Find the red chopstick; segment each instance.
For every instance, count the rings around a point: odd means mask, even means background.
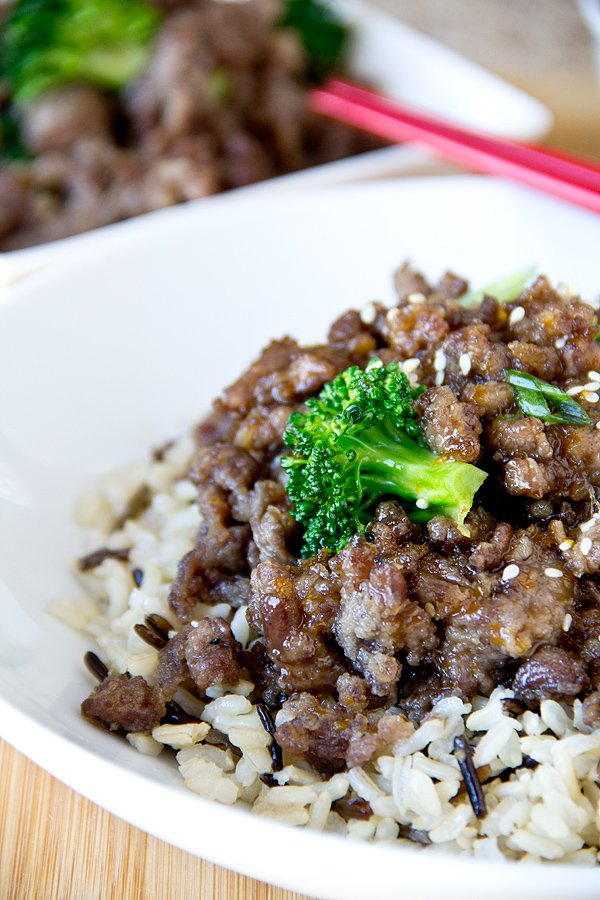
[[[322,87],[311,90],[309,102],[313,109],[331,117],[393,141],[411,141],[435,150],[446,158],[480,171],[509,178],[587,209],[600,213],[600,166],[580,157],[560,153],[532,145],[491,137],[459,127],[368,90],[344,81],[332,80]]]

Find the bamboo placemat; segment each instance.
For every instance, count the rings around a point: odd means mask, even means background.
[[[5,742],[0,740],[0,900],[193,900],[309,900],[300,895],[241,876],[185,853],[127,824],[79,795],[35,765]]]

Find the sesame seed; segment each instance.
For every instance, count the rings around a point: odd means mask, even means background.
[[[525,310],[522,306],[518,306],[511,311],[509,318],[509,324],[513,325],[522,320],[525,316]]]
[[[199,623],[200,622],[196,620],[192,620],[190,623],[191,626],[195,628],[198,627]]]
[[[572,619],[572,615],[568,613],[567,613],[564,618],[562,625],[562,629],[563,631],[568,632],[571,626],[573,620]]]
[[[399,317],[399,309],[396,307],[394,307],[388,311],[386,315],[386,322],[391,323]]]
[[[587,532],[597,524],[597,518],[598,518],[597,514],[594,514],[591,519],[588,520],[580,525],[580,531],[583,533]]]
[[[584,391],[582,394],[583,399],[590,403],[597,403],[600,399],[600,394],[594,391]]]
[[[573,396],[581,392],[585,389],[583,385],[577,385],[579,386],[574,386],[570,388],[566,391],[567,395],[572,396]]]
[[[561,570],[554,568],[550,567],[545,569],[545,575],[550,578],[559,578],[563,576],[563,572]]]
[[[592,380],[584,386],[584,390],[587,391],[598,391],[600,388],[600,381],[594,380]]]
[[[596,422],[595,428],[598,430],[600,430],[600,421]]]
[[[561,336],[555,340],[554,345],[556,349],[563,349],[567,341],[567,337],[565,336]]]
[[[466,376],[468,375],[471,369],[471,359],[468,353],[462,353],[459,359],[459,366],[463,375]]]
[[[417,304],[425,302],[426,298],[424,294],[420,292],[415,292],[410,294],[407,298],[409,303],[413,304]]]
[[[514,564],[509,564],[504,570],[502,574],[502,580],[505,581],[513,579],[520,574],[520,569],[518,565]]]
[[[579,546],[580,551],[584,556],[588,556],[592,548],[592,540],[588,537],[583,538]]]
[[[556,286],[556,291],[565,299],[570,300],[577,296],[577,295],[573,288],[565,283],[561,282]]]
[[[416,506],[421,509],[426,509],[429,505],[429,501],[425,498],[420,498],[416,500]]]
[[[416,374],[412,372],[408,374],[408,379],[411,387],[415,388],[419,386],[420,384],[419,380]]]
[[[376,318],[377,314],[377,308],[374,302],[370,302],[365,306],[361,312],[360,316],[363,323],[368,325],[373,324]]]
[[[574,546],[574,541],[569,539],[564,540],[559,546],[559,550],[564,551],[568,550],[569,549]]]
[[[437,371],[444,370],[446,363],[446,357],[445,353],[443,349],[439,349],[435,351],[434,362],[434,369]]]
[[[435,373],[436,374],[435,379],[435,383],[437,386],[441,386],[443,384],[445,375],[445,371],[443,369]]]
[[[409,374],[410,373],[415,371],[420,365],[420,360],[416,358],[410,358],[404,362],[403,366],[405,373]]]
[[[596,381],[600,383],[600,373],[594,370],[590,370],[587,374],[590,381]]]

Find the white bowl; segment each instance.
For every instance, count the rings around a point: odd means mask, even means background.
[[[354,30],[350,67],[356,78],[364,79],[391,97],[443,116],[467,127],[510,138],[527,141],[539,140],[547,134],[552,126],[552,114],[547,107],[518,88],[363,0],[332,0],[331,6]],[[304,190],[309,187],[409,173],[427,157],[405,145],[386,148],[266,181],[239,191],[252,194]],[[114,233],[143,228],[145,220],[161,216],[159,212],[44,245],[1,255],[5,279],[12,280],[68,252],[76,252],[91,241],[98,243]]]
[[[534,262],[555,281],[567,281],[588,296],[598,291],[598,265],[588,248],[600,245],[600,218],[501,181],[472,175],[329,188],[306,197],[264,198],[257,204],[226,199],[178,209],[154,227],[29,276],[0,307],[0,735],[75,790],[135,825],[187,851],[262,880],[328,900],[440,900],[483,893],[487,900],[593,900],[600,893],[600,872],[558,865],[494,865],[417,850],[374,846],[279,826],[203,800],[185,789],[169,759],[142,757],[123,740],[98,730],[78,715],[79,704],[93,686],[81,660],[91,641],[53,619],[44,610],[54,595],[79,593],[69,575],[70,562],[82,549],[72,517],[75,496],[100,474],[119,464],[147,457],[148,450],[184,429],[255,355],[269,338],[289,333],[303,340],[320,340],[336,314],[376,298],[392,302],[392,271],[408,257],[434,279],[448,267],[472,277],[476,286]]]

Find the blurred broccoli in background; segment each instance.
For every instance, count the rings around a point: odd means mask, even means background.
[[[295,29],[299,36],[308,56],[308,73],[311,78],[318,82],[323,80],[344,62],[348,49],[350,30],[332,11],[326,2],[318,2],[318,0],[287,0],[280,25]]]
[[[107,89],[118,90],[142,71],[150,55],[150,40],[160,21],[160,12],[142,0],[19,0],[5,18],[0,43],[0,75],[7,83],[12,99],[17,105],[31,102],[48,91],[70,82],[85,81]]]

